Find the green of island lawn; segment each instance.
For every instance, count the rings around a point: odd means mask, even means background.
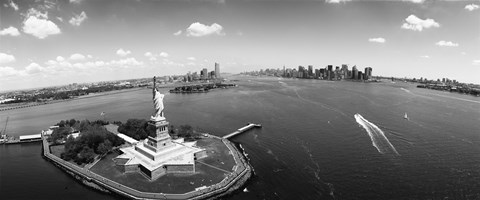
[[[220,182],[225,178],[228,173],[232,173],[235,162],[231,152],[220,139],[214,138],[203,138],[197,141],[197,146],[204,148],[207,150],[208,157],[199,161],[195,162],[195,174],[167,174],[154,181],[147,180],[141,173],[123,173],[118,166],[116,166],[112,159],[119,155],[118,153],[114,152],[104,157],[90,168],[90,171],[116,182],[136,190],[144,192],[181,194],[193,191],[197,188],[204,186],[209,186]]]

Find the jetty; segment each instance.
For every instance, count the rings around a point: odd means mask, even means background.
[[[260,128],[263,126],[260,124],[249,123],[249,124],[243,127],[238,129],[234,132],[227,135],[223,136],[224,139],[228,139],[235,136],[247,131],[251,129],[256,127]]]

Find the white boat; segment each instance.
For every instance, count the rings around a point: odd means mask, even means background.
[[[404,118],[404,119],[409,120],[408,115],[407,117],[407,113],[405,113]]]

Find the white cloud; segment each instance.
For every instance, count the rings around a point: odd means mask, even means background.
[[[16,76],[24,74],[24,72],[19,70],[17,70],[11,67],[0,67],[0,77],[3,77]]]
[[[178,36],[182,34],[182,30],[180,30],[174,33],[173,34],[174,36]]]
[[[80,4],[83,0],[69,0],[70,3]]]
[[[210,26],[202,24],[198,22],[194,22],[196,23],[192,23],[186,30],[187,34],[187,36],[198,37],[206,36],[211,35],[221,35],[219,36],[226,35],[224,34],[226,33],[222,32],[223,28],[222,26],[216,23],[214,23],[211,25]]]
[[[143,65],[143,62],[138,61],[134,58],[132,57],[127,58],[118,60],[113,60],[107,63],[109,65],[125,67],[125,68],[131,66],[136,66]]]
[[[131,51],[127,50],[126,51],[121,48],[117,50],[116,53],[118,55],[123,57],[129,55],[127,54],[131,54]]]
[[[479,7],[479,6],[475,4],[468,4],[470,5],[466,5],[465,8],[467,10],[472,11],[480,8]]]
[[[442,41],[444,40],[440,41],[434,44],[438,45],[436,46],[449,47],[455,47],[460,46],[458,45],[460,44],[449,41]]]
[[[63,18],[59,17],[57,17],[55,18],[61,22],[63,22]]]
[[[472,63],[474,65],[480,65],[480,60],[473,60]]]
[[[148,57],[150,61],[157,61],[157,58],[160,57],[166,58],[169,57],[169,54],[165,52],[161,52],[160,54],[154,54],[150,52],[146,52],[144,55],[144,56]]]
[[[47,19],[41,19],[36,16],[29,16],[24,22],[23,28],[23,32],[30,34],[40,39],[44,39],[50,35],[60,34],[61,32],[57,25],[51,21]]]
[[[69,20],[69,23],[74,26],[80,26],[83,21],[87,19],[87,16],[85,12],[83,10],[82,13],[80,15],[76,15]]]
[[[403,0],[406,1],[414,3],[422,3],[426,0]]]
[[[401,26],[401,28],[406,29],[417,31],[421,31],[424,29],[435,27],[440,27],[440,24],[436,22],[432,19],[427,19],[423,20],[419,18],[414,15],[410,15],[405,19],[405,23]]]
[[[61,56],[57,56],[56,61],[61,62],[63,62],[65,59]]]
[[[48,19],[48,12],[43,13],[39,11],[34,8],[30,8],[25,14],[21,14],[27,18],[31,16],[34,16],[38,18],[44,19]]]
[[[368,41],[371,42],[380,43],[384,43],[387,41],[383,38],[380,37],[376,38],[369,38]]]
[[[169,57],[169,54],[165,52],[162,52],[158,55],[161,57]]]
[[[326,3],[337,3],[350,1],[352,0],[325,0]]]
[[[76,61],[80,61],[85,59],[85,56],[81,54],[76,53],[74,54],[73,54],[70,56],[70,60]]]
[[[19,9],[18,5],[13,2],[13,0],[10,0],[9,5],[11,7],[16,11],[20,10]]]
[[[428,59],[431,57],[428,55],[424,55],[420,57]]]
[[[5,36],[3,35],[18,36],[20,35],[20,33],[17,28],[16,28],[12,26],[9,27],[4,29],[0,31],[0,35]]]
[[[15,61],[15,57],[12,55],[7,54],[3,53],[0,52],[0,64],[5,64],[10,63]]]
[[[462,55],[466,55],[468,53],[464,52],[461,52]]]
[[[29,74],[36,74],[42,72],[46,70],[45,68],[36,63],[32,63],[28,65],[25,69],[26,73]]]
[[[186,59],[193,61],[197,60],[196,59],[195,57],[189,57]]]

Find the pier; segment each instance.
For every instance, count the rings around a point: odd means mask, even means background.
[[[234,132],[227,135],[223,136],[224,139],[228,139],[242,133],[251,129],[257,127],[261,128],[262,126],[261,124],[257,124],[249,123],[249,124],[241,128]]]

